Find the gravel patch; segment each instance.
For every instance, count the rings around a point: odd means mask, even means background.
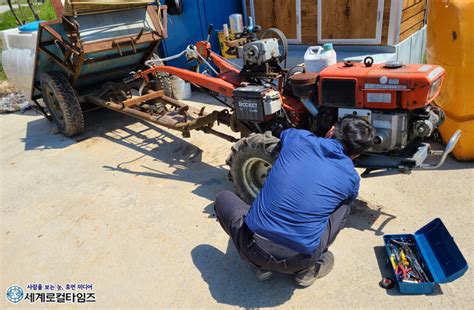
[[[9,82],[5,81],[0,81],[0,114],[11,113],[18,112],[19,111],[23,112],[31,108],[30,102],[25,98],[23,94],[12,86]]]
[[[14,92],[16,93],[11,93],[1,98],[0,99],[0,112],[1,114],[18,112],[19,111],[23,112],[31,108],[31,104],[30,103],[23,95],[23,94],[19,92]]]

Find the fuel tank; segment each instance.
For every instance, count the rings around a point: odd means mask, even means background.
[[[389,110],[410,110],[421,109],[433,101],[438,94],[443,82],[445,71],[441,66],[421,64],[405,64],[394,62],[385,64],[351,63],[346,62],[330,66],[321,71],[319,75],[319,103],[323,106],[342,108],[359,108]]]

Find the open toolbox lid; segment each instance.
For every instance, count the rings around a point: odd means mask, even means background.
[[[414,235],[419,248],[434,278],[435,282],[440,283],[445,283],[453,281],[462,276],[468,270],[468,265],[457,245],[445,226],[441,220],[442,219],[437,218],[417,231]]]

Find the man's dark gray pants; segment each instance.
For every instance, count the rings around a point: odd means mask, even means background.
[[[214,206],[217,218],[223,228],[232,240],[237,250],[242,258],[256,267],[260,269],[275,271],[282,273],[298,273],[316,265],[316,271],[320,271],[318,262],[321,256],[334,241],[337,235],[344,226],[348,215],[350,211],[350,205],[342,204],[331,214],[325,231],[322,236],[320,245],[312,255],[301,254],[285,259],[278,259],[269,253],[259,248],[255,243],[253,237],[253,233],[247,226],[244,221],[245,217],[250,210],[250,206],[245,203],[233,193],[229,191],[219,193]]]

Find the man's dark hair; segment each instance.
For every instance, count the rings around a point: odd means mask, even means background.
[[[374,144],[375,130],[368,121],[360,117],[350,115],[341,119],[335,126],[332,138],[340,141],[344,145],[345,149],[349,156],[355,156],[360,154],[369,149]]]

